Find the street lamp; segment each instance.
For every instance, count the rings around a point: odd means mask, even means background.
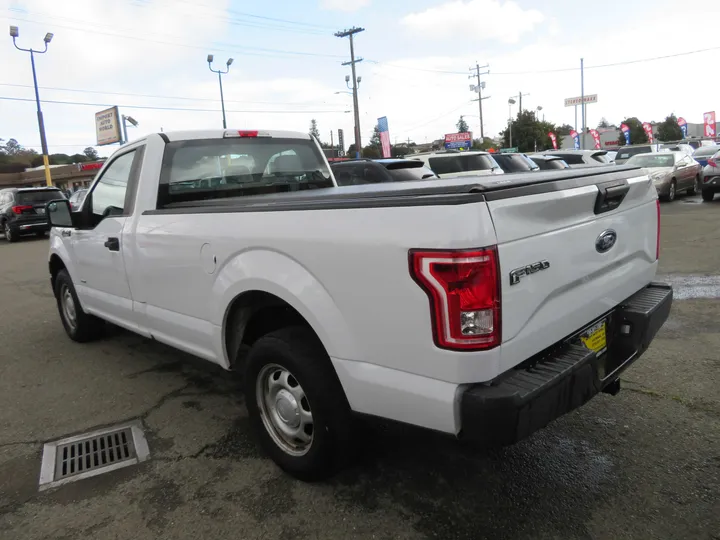
[[[48,50],[48,45],[54,37],[54,33],[46,33],[44,40],[44,50],[40,51],[31,49],[25,49],[18,46],[16,40],[19,36],[19,30],[17,26],[10,26],[10,36],[12,37],[15,48],[23,52],[29,52],[31,57],[31,62],[34,86],[37,108],[37,113],[44,167],[46,184],[48,186],[52,186],[52,181],[50,171],[47,144],[43,116],[41,109],[34,58],[34,54],[44,54]]]
[[[513,98],[509,98],[508,100],[509,108],[509,119],[508,123],[509,127],[509,147],[512,148],[512,116],[511,109],[512,105],[516,103],[516,102]]]
[[[218,74],[218,76],[220,91],[221,103],[223,119],[223,128],[226,129],[227,128],[225,111],[224,102],[223,90],[222,85],[222,75],[228,73],[231,66],[233,62],[233,58],[229,58],[226,63],[226,70],[214,70],[212,67],[213,57],[212,53],[207,56],[208,67],[211,71]]]
[[[541,106],[539,106],[535,109],[539,112],[538,113],[543,110],[543,107]],[[545,119],[544,112],[543,114],[542,120],[544,123]]]

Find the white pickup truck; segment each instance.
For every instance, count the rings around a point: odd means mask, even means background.
[[[278,131],[211,130],[153,134],[122,147],[104,165],[77,212],[64,200],[48,202],[47,214],[52,226],[48,267],[62,323],[71,339],[81,342],[99,337],[105,320],[243,374],[248,414],[263,446],[280,467],[302,479],[316,479],[334,473],[353,447],[354,412],[404,422],[485,444],[510,444],[527,436],[601,392],[617,393],[620,373],[644,352],[670,313],[672,288],[653,282],[658,265],[659,211],[655,187],[639,168],[619,167],[338,187],[317,142],[306,134]]]

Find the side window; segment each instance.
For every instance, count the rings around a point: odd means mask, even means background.
[[[124,213],[125,209],[125,201],[132,169],[133,161],[136,154],[136,149],[120,156],[112,162],[102,175],[96,184],[92,192],[92,214],[96,217],[105,217],[108,215],[120,215]]]

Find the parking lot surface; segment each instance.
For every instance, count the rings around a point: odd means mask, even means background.
[[[720,199],[708,204],[690,196],[662,206],[661,277],[674,283],[676,297],[671,316],[646,355],[625,373],[619,396],[602,395],[525,441],[509,448],[480,452],[439,435],[395,425],[358,425],[362,459],[357,465],[324,484],[304,484],[283,474],[254,446],[237,380],[220,369],[153,342],[113,328],[102,341],[84,345],[71,342],[62,329],[50,289],[47,268],[47,240],[31,239],[10,245],[0,239],[0,516],[0,539],[94,538],[119,539],[325,538],[329,539],[492,538],[616,538],[720,539]],[[47,441],[138,418],[146,430],[151,456],[143,463],[39,493],[38,484],[42,446]]]

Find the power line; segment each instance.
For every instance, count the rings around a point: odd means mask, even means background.
[[[201,50],[205,51],[210,48],[219,51],[262,57],[287,55],[294,56],[322,57],[324,58],[341,59],[345,57],[339,55],[333,55],[321,53],[316,53],[256,47],[252,47],[229,43],[217,42],[211,42],[211,45],[194,45],[186,43],[176,43],[132,35],[95,30],[88,28],[82,28],[54,23],[54,26],[64,28],[81,32],[122,38],[128,40],[142,41],[153,43]],[[26,22],[33,24],[44,24],[37,21],[15,17],[0,17],[2,19]],[[184,37],[165,34],[166,36],[178,39],[185,39]],[[103,26],[87,21],[77,21],[98,26]],[[44,17],[51,19],[57,19],[57,17]],[[221,47],[234,47],[231,49]],[[215,45],[220,44],[220,49]]]
[[[143,97],[193,101],[221,102],[219,99],[205,98],[197,98],[178,96],[172,96],[152,94],[129,93],[108,91],[103,91],[54,87],[47,87],[39,86],[38,89],[80,93],[84,93],[104,95],[113,95],[131,97]],[[318,105],[325,102],[278,102],[254,101],[226,100],[226,103],[241,103],[281,105]],[[19,88],[34,88],[33,85],[28,85],[9,83],[0,83],[0,86],[14,87]]]
[[[218,112],[218,109],[205,109],[193,108],[171,107],[145,106],[141,105],[128,105],[101,103],[77,102],[70,101],[48,100],[42,99],[40,103],[59,104],[85,106],[110,107],[117,106],[132,109],[166,110],[196,112]],[[226,112],[247,113],[271,113],[294,114],[313,114],[336,113],[345,113],[351,111],[335,110],[229,110]],[[0,96],[0,100],[28,102],[35,102],[35,99]]]
[[[415,126],[409,129],[404,129],[398,130],[407,133],[412,132],[427,125],[439,120],[455,112],[472,102],[468,101],[463,103],[459,106],[454,108],[444,113],[439,116],[421,124]]]

